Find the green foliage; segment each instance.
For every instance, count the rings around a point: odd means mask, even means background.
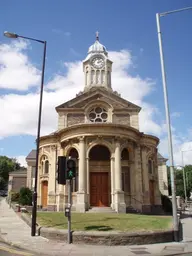
[[[23,187],[20,189],[19,196],[19,204],[24,205],[32,205],[32,192],[29,188],[25,187]]]
[[[12,158],[9,158],[5,156],[0,156],[0,190],[3,189],[5,189],[7,185],[9,177],[9,173],[22,168],[19,163],[18,163],[16,159]]]
[[[161,194],[161,197],[162,207],[165,213],[171,213],[172,215],[172,204],[171,200],[168,196]]]
[[[183,170],[175,169],[175,176],[176,194],[178,196],[182,196],[180,197],[185,198],[183,175]],[[190,192],[192,192],[192,165],[186,165],[184,168],[185,177],[186,183],[186,188],[187,196],[189,199],[190,195]],[[171,195],[171,188],[170,173],[170,169],[168,166],[168,177],[169,191],[169,195]]]
[[[20,201],[19,200],[20,194],[17,192],[13,192],[11,191],[9,196],[11,197],[11,201],[16,202]]]

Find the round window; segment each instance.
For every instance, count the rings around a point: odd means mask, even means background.
[[[92,109],[91,110],[89,114],[89,120],[92,122],[107,122],[108,116],[107,110],[104,108],[100,107],[96,107]]]

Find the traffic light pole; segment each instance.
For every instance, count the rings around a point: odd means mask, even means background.
[[[69,210],[68,219],[68,243],[71,244],[72,242],[71,226],[71,213],[72,197],[71,184],[72,180],[70,178],[68,181],[68,206]]]

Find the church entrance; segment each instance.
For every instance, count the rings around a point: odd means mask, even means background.
[[[110,204],[110,153],[107,147],[106,147],[102,145],[96,145],[90,150],[89,157],[90,169],[89,167],[90,173],[90,206],[99,207],[108,207]]]
[[[90,191],[91,195],[90,200],[90,204],[91,206],[100,207],[107,207],[109,204],[108,182],[108,173],[106,172],[91,172],[90,175]]]
[[[42,207],[47,207],[47,203],[48,191],[48,181],[43,181],[42,184],[42,192],[41,196],[42,200]]]

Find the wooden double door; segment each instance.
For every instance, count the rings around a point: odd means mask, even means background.
[[[101,207],[108,207],[109,205],[109,172],[90,172],[90,206]]]
[[[42,207],[47,207],[48,195],[48,181],[43,181],[42,184],[42,195],[41,193],[42,201]]]

